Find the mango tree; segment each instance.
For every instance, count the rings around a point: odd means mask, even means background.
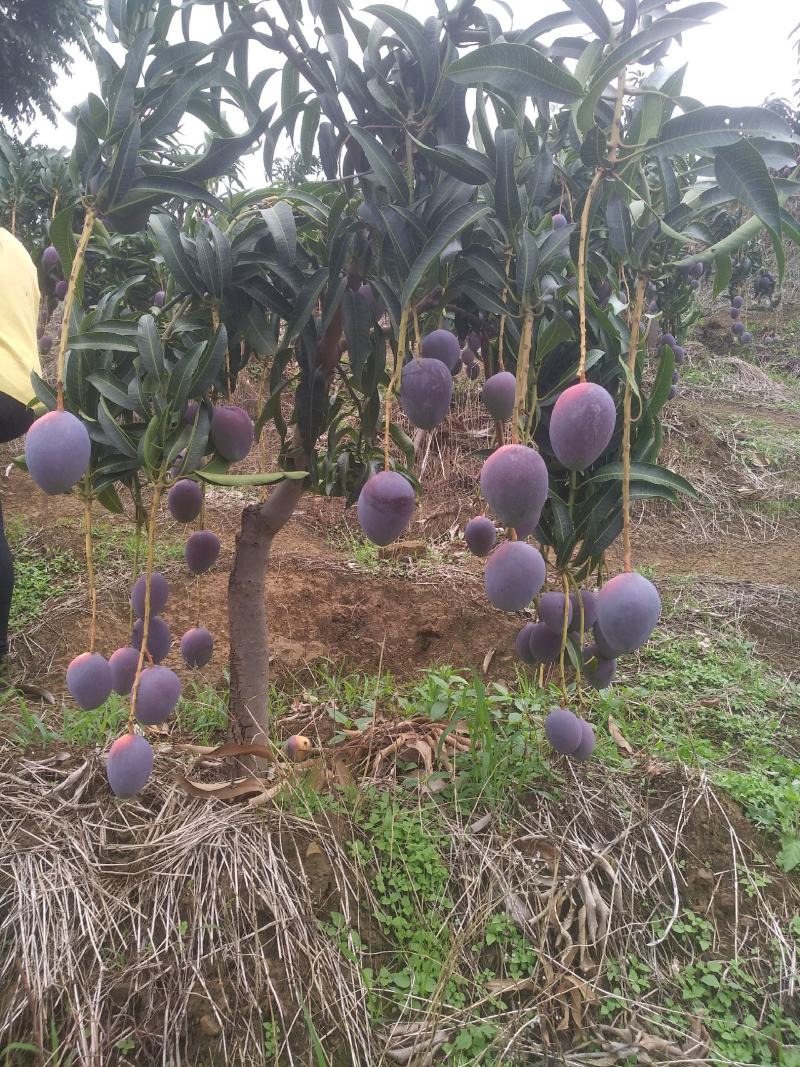
[[[466,537],[486,556],[486,594],[501,610],[521,610],[539,595],[550,567],[561,588],[538,598],[540,623],[526,623],[516,647],[527,663],[559,662],[564,706],[546,728],[559,751],[590,753],[592,730],[565,708],[580,697],[581,671],[596,685],[609,681],[616,656],[648,640],[661,604],[654,586],[633,571],[629,512],[635,499],[675,500],[692,486],[659,465],[662,411],[674,392],[695,290],[708,269],[717,293],[731,283],[731,255],[766,227],[782,271],[782,237],[799,232],[783,205],[796,186],[769,173],[793,154],[797,135],[771,110],[704,106],[682,94],[683,69],[670,73],[660,64],[674,38],[703,24],[720,6],[701,2],[664,13],[665,5],[626,0],[613,21],[597,0],[565,1],[562,11],[512,32],[472,3],[444,6],[423,23],[386,4],[366,8],[367,23],[335,0],[261,8],[254,4],[216,4],[221,36],[210,44],[190,40],[193,4],[183,5],[179,42],[174,10],[142,0],[108,12],[127,55],[122,67],[98,48],[102,93],[78,109],[73,169],[81,199],[55,218],[50,232],[70,275],[56,389],[36,383],[47,414],[29,433],[28,463],[36,480],[51,491],[70,489],[120,511],[124,489],[149,534],[139,653],[130,676],[132,720],[155,721],[177,699],[174,680],[145,667],[153,609],[152,544],[161,496],[187,477],[202,484],[276,484],[265,500],[244,508],[229,585],[232,732],[240,742],[267,740],[268,646],[264,586],[272,543],[307,490],[357,501],[362,529],[380,544],[405,532],[415,507],[414,446],[397,409],[421,432],[435,429],[449,410],[454,373],[484,371],[487,414],[495,424],[498,448],[485,462],[480,487],[506,538],[485,515]],[[145,311],[130,284],[119,285],[82,312],[83,256],[111,233],[146,229],[155,245],[161,288]],[[318,158],[326,179],[221,196],[207,187],[261,137],[267,182],[282,144],[296,138],[304,165]],[[232,476],[227,467],[249,449],[253,431],[233,403],[238,376],[250,360],[261,360],[269,389],[254,432],[274,422],[282,442],[277,472]],[[189,157],[176,138],[186,112],[202,117],[211,136],[201,157]],[[605,580],[604,554],[621,534],[625,572],[594,590],[594,574]],[[711,224],[721,208],[740,205],[748,217],[720,239]],[[223,95],[250,123],[246,134],[234,135],[221,104]],[[271,79],[280,80],[280,105],[261,106]],[[93,701],[109,684],[98,657],[85,670],[101,679]],[[201,548],[186,555],[203,563],[215,548],[206,535]],[[47,481],[64,456],[77,457],[73,469]],[[136,704],[144,676],[154,711]],[[251,77],[249,63],[267,50],[267,66]]]

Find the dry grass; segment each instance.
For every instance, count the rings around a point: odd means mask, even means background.
[[[629,990],[626,1023],[598,1026],[595,1014],[606,960],[634,953],[666,978],[669,974],[668,932],[700,866],[714,866],[716,881],[707,906],[717,945],[738,956],[770,941],[777,945],[777,965],[756,965],[766,1005],[792,992],[796,948],[785,932],[798,900],[791,887],[776,877],[769,894],[742,895],[741,880],[753,857],[740,826],[706,780],[644,764],[628,776],[593,765],[586,774],[566,767],[563,796],[539,794],[512,820],[441,813],[453,906],[443,925],[450,951],[440,987],[427,1003],[409,1002],[394,1021],[371,1019],[361,966],[380,960],[380,951],[343,953],[322,926],[332,911],[341,912],[349,929],[367,932],[379,908],[363,865],[353,861],[346,842],[359,831],[343,814],[304,817],[287,810],[245,808],[187,800],[170,779],[176,757],[160,751],[153,779],[139,799],[120,805],[109,799],[99,758],[54,754],[42,760],[9,755],[0,764],[0,841],[0,1035],[47,1046],[52,1024],[59,1036],[59,1056],[41,1055],[40,1064],[66,1063],[68,1051],[88,1067],[114,1062],[147,1065],[310,1063],[317,1039],[329,1063],[368,1066],[432,1064],[441,1046],[477,1015],[498,1027],[492,1051],[500,1063],[513,1056],[526,1063],[611,1064],[663,1044],[674,1062],[698,1062],[708,1057],[708,1034],[683,1016],[671,1019]],[[531,978],[481,980],[481,961],[471,949],[491,914],[504,911],[537,954]],[[449,974],[464,975],[473,994],[462,1010],[444,1007],[443,987]],[[704,853],[698,825],[716,822],[725,860]],[[264,1023],[278,1043],[265,1042]]]

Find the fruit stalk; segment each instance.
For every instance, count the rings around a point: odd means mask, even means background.
[[[586,263],[590,214],[594,196],[605,173],[604,168],[598,168],[588,189],[581,216],[581,231],[579,243],[577,270],[580,330],[580,347],[579,380],[585,382],[585,365],[587,353],[586,326]],[[610,129],[608,145],[608,159],[612,169],[617,160],[621,142],[621,121],[627,70],[623,69],[618,80],[614,112]]]
[[[516,383],[512,423],[512,443],[519,444],[519,427],[520,415],[526,411],[527,407],[526,402],[530,356],[532,344],[533,318],[533,313],[532,309],[526,309],[520,341],[516,371]]]
[[[142,637],[135,677],[131,692],[131,700],[128,719],[128,729],[130,734],[134,732],[136,702],[147,648],[151,613],[151,586],[154,558],[154,547],[158,510],[162,489],[160,481],[154,485],[153,496],[148,523],[148,532],[145,569],[145,593],[144,612],[142,622]]]
[[[581,216],[581,229],[579,242],[577,272],[580,333],[580,355],[578,372],[579,380],[583,383],[586,379],[585,367],[587,355],[586,293],[586,262],[591,208],[595,193],[603,178],[603,169],[598,169],[595,173],[586,195]]]
[[[505,370],[503,353],[506,318],[505,312],[500,318],[498,337],[498,365],[501,372]],[[504,265],[504,271],[506,280],[508,280],[511,260],[511,250],[506,250]],[[508,286],[503,289],[501,298],[504,306],[507,304],[508,292]]]
[[[87,494],[84,500],[84,517],[85,551],[88,587],[91,607],[89,651],[94,653],[96,634],[97,596],[93,560],[93,547],[91,525],[91,514],[92,502],[90,480],[87,475]]]
[[[632,384],[635,376],[636,361],[640,340],[640,325],[646,294],[647,276],[641,273],[637,278],[633,313],[630,325],[630,337],[627,366],[628,371],[623,403],[623,439],[622,448],[623,478],[622,482],[624,571],[632,572],[630,516],[630,468]]]
[[[398,342],[393,373],[386,392],[385,407],[384,448],[384,469],[389,470],[390,435],[392,399],[400,380],[406,343],[410,310],[408,306],[402,309],[398,332]]]
[[[80,271],[84,261],[85,254],[92,231],[95,218],[95,208],[87,208],[83,228],[72,263],[67,291],[64,302],[60,341],[57,362],[57,410],[64,411],[64,385],[63,381],[65,356],[68,343],[71,317]]]
[[[560,675],[564,706],[568,704],[568,694],[566,682],[565,665],[565,658],[568,636],[570,600],[569,599],[569,584],[566,572],[562,572],[562,585],[564,597],[564,604],[560,654],[559,659]]]

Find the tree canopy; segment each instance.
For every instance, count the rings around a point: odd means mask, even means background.
[[[37,109],[52,121],[56,115],[56,103],[52,95],[60,71],[69,72],[73,61],[72,53],[75,48],[88,55],[88,40],[93,30],[97,13],[95,4],[89,0],[0,0],[0,120],[4,119],[13,127],[33,118]]]

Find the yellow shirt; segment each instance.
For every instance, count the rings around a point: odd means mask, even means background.
[[[22,244],[6,230],[0,226],[0,391],[27,405],[34,395],[30,379],[32,371],[41,372],[36,332],[39,309],[39,286],[36,268]]]

